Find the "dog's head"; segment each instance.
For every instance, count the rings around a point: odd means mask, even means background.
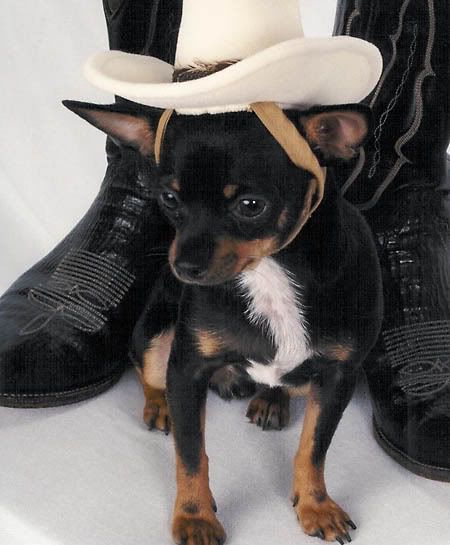
[[[239,112],[213,115],[173,115],[168,124],[162,145],[160,162],[149,182],[163,212],[177,231],[169,252],[169,261],[174,274],[183,282],[205,285],[219,284],[230,280],[248,267],[254,266],[264,257],[276,253],[290,238],[298,223],[305,206],[305,199],[311,198],[308,190],[312,174],[294,165],[280,145],[271,135],[253,112]],[[367,110],[353,105],[344,107],[314,109],[305,112],[291,111],[287,115],[307,140],[321,163],[351,158],[366,136],[368,128]],[[66,101],[67,107],[107,134],[120,145],[133,148],[154,164],[155,133],[162,110],[144,109],[121,105],[102,106]]]

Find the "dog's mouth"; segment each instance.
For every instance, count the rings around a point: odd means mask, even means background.
[[[207,286],[217,285],[232,281],[247,268],[255,267],[261,259],[275,253],[278,249],[277,237],[271,237],[249,241],[243,241],[227,238],[222,238],[216,242],[213,254],[207,263],[199,260],[194,256],[180,258],[178,238],[176,236],[169,250],[169,263],[174,275],[183,283]]]

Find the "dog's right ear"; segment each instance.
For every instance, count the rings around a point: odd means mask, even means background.
[[[152,120],[143,113],[135,112],[123,105],[118,104],[108,105],[99,105],[68,100],[64,100],[63,105],[82,118],[111,137],[115,143],[133,148],[141,153],[144,157],[154,157],[155,131]]]

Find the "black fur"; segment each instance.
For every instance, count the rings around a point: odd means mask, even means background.
[[[295,166],[252,112],[196,116],[173,116],[168,125],[162,148],[161,163],[157,172],[149,181],[164,213],[177,231],[177,243],[172,249],[171,268],[183,282],[176,281],[165,269],[135,335],[136,350],[141,353],[149,339],[171,325],[177,327],[167,372],[167,393],[177,449],[187,471],[194,475],[199,468],[202,439],[201,414],[204,409],[208,382],[214,371],[232,362],[245,371],[247,359],[270,365],[276,348],[265,326],[251,323],[246,312],[247,303],[236,281],[237,263],[231,254],[218,263],[217,252],[224,239],[243,244],[262,239],[273,240],[278,249],[290,235],[300,215],[311,175]],[[380,275],[377,256],[368,227],[359,212],[341,197],[336,187],[331,166],[327,175],[324,200],[298,235],[287,247],[271,256],[302,286],[302,300],[311,337],[311,345],[316,355],[285,375],[281,381],[287,386],[299,386],[310,383],[314,397],[320,406],[320,415],[315,433],[313,463],[318,467],[322,465],[333,434],[353,391],[358,367],[370,350],[378,335],[382,312]],[[198,330],[216,333],[223,342],[214,354],[206,356],[199,351]],[[329,107],[306,112],[291,111],[287,114],[303,134],[302,117],[322,112],[353,110],[364,115],[363,107],[347,106],[335,108]],[[254,219],[238,217],[235,211],[245,197],[267,207]],[[146,112],[149,126],[155,130],[159,111]],[[336,346],[349,350],[340,358],[326,348]],[[224,188],[237,185],[233,198],[225,198]],[[321,161],[328,154],[311,144]],[[137,147],[135,139],[129,137],[125,144]],[[85,109],[80,115],[89,119],[89,110]]]

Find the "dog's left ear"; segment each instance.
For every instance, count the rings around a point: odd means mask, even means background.
[[[349,160],[355,156],[359,147],[364,143],[372,123],[371,112],[369,108],[361,105],[346,105],[317,108],[304,112],[300,116],[300,122],[304,130],[307,139],[311,147],[317,154],[321,163],[326,164],[335,160]]]
[[[100,105],[68,100],[64,100],[63,105],[97,128],[104,132],[111,137],[116,144],[133,148],[141,153],[144,157],[153,157],[154,153],[155,135],[154,124],[149,113],[138,110],[134,110],[127,105],[122,104]]]

